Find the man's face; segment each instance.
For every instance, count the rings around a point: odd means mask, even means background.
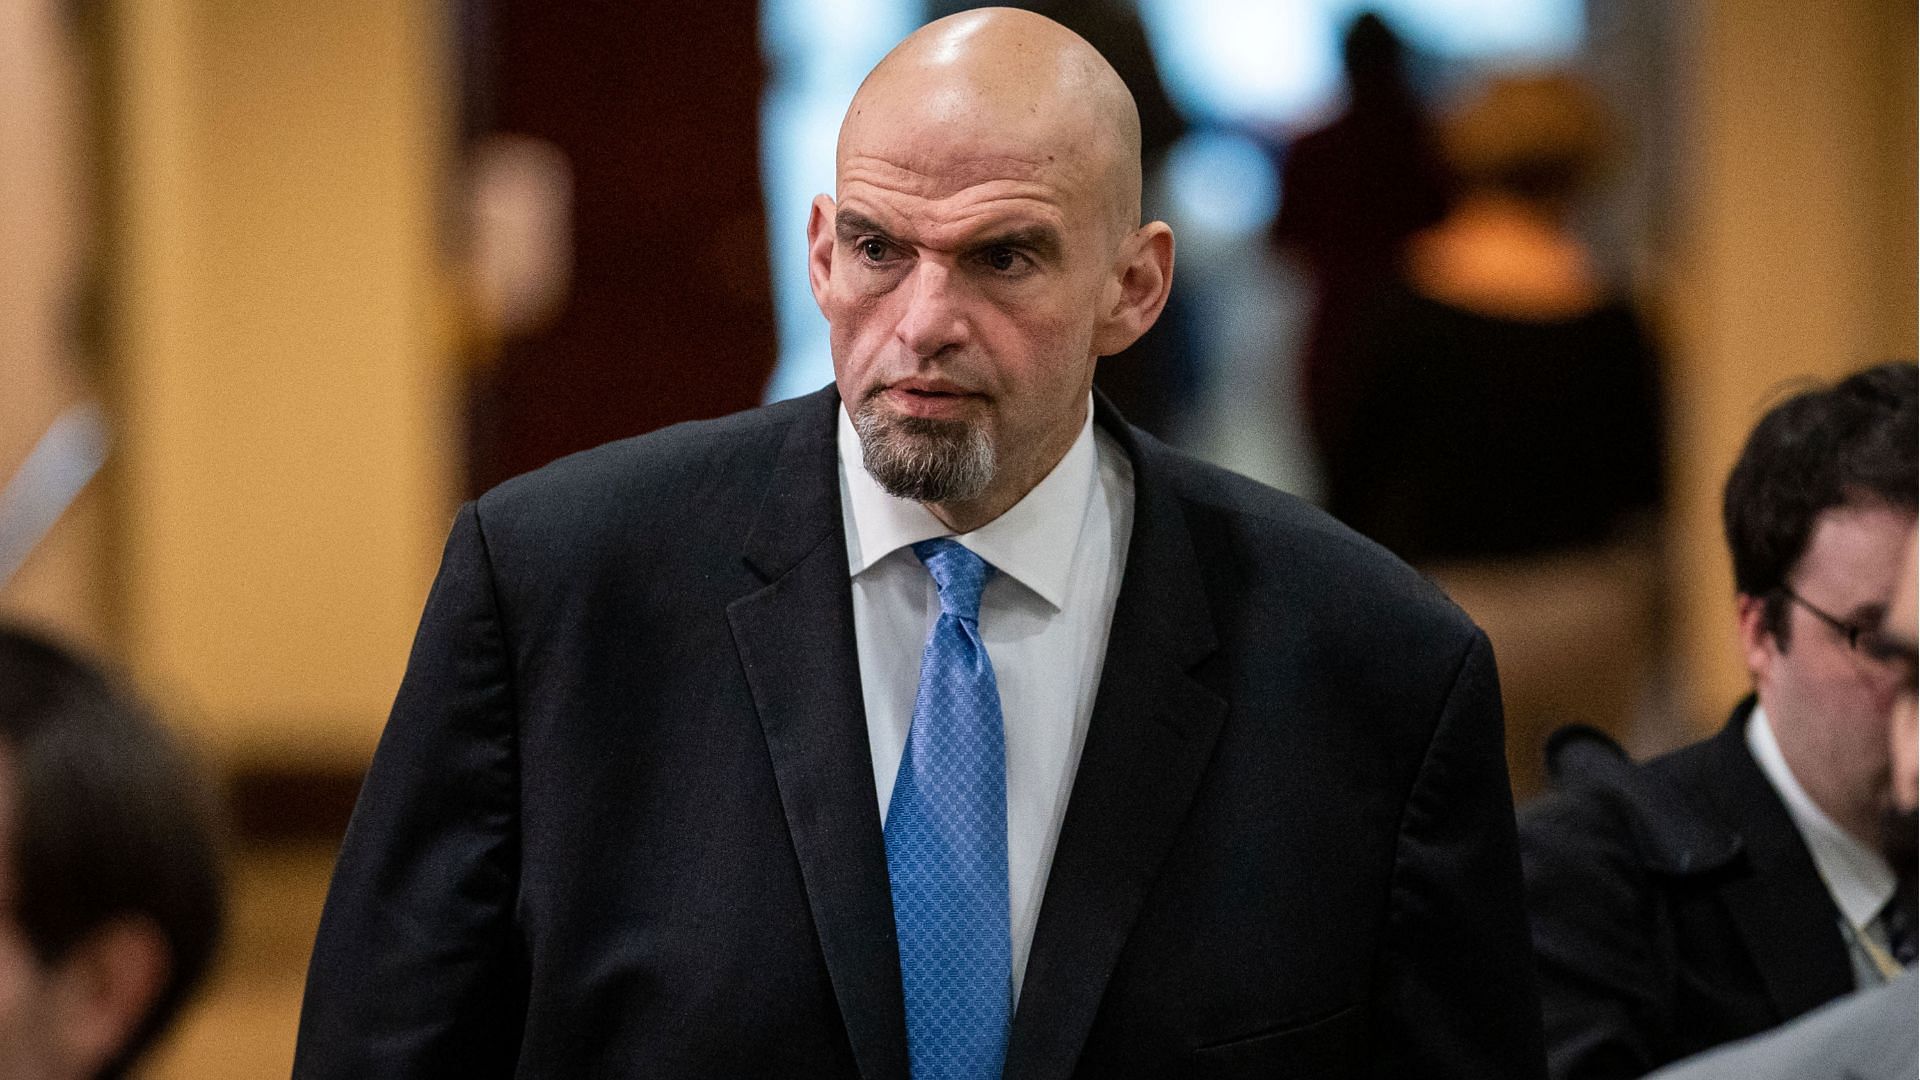
[[[892,491],[894,487],[875,467],[877,454],[901,459],[907,488],[893,493],[932,503],[969,502],[1003,487],[1022,492],[1043,477],[1079,434],[1093,374],[1100,311],[1116,296],[1116,219],[1104,188],[1098,153],[1041,135],[944,128],[918,129],[904,118],[867,120],[842,143],[838,201],[819,196],[808,225],[815,296],[829,322],[837,386],[863,437],[870,470]]]
[[[1856,627],[1879,628],[1900,572],[1907,539],[1915,521],[1913,513],[1881,506],[1834,507],[1818,516],[1806,550],[1786,583],[1806,604],[1789,601],[1783,614],[1786,643],[1764,630],[1759,598],[1741,597],[1742,628],[1748,664],[1782,751],[1795,776],[1822,810],[1863,842],[1878,844],[1880,819],[1891,798],[1888,717],[1901,683],[1897,666],[1869,649],[1850,649],[1845,635],[1808,609],[1807,604]]]
[[[1887,659],[1898,675],[1890,721],[1891,798],[1896,817],[1896,828],[1912,833],[1916,805],[1920,803],[1920,686],[1916,682],[1916,660],[1920,650],[1920,588],[1920,555],[1915,550],[1920,534],[1910,534],[1900,567],[1900,572],[1884,619],[1881,637],[1886,647]]]

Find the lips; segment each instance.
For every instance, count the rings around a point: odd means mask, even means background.
[[[973,392],[958,384],[944,379],[934,378],[909,378],[890,384],[889,390],[925,396],[977,396]]]
[[[892,408],[906,415],[931,418],[943,418],[959,415],[985,400],[984,396],[955,383],[940,379],[913,378],[891,383],[881,393]]]

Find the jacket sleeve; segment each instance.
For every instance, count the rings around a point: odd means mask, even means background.
[[[1505,765],[1501,707],[1491,647],[1477,631],[1455,676],[1402,815],[1393,874],[1390,922],[1375,981],[1376,1079],[1417,1077],[1441,1080],[1534,1080],[1544,1075],[1538,1003],[1532,979],[1511,797]]]
[[[512,918],[519,872],[517,751],[511,663],[477,508],[468,503],[455,520],[392,713],[359,796],[332,880],[307,978],[293,1074],[296,1079],[509,1076],[515,1067],[526,1002],[525,955]]]
[[[1672,1014],[1667,991],[1673,972],[1664,961],[1652,883],[1623,813],[1600,788],[1582,784],[1556,792],[1530,807],[1522,822],[1520,835],[1551,1076],[1556,1080],[1630,1080],[1644,1075],[1668,1056],[1658,1051],[1669,1041],[1662,1019]]]

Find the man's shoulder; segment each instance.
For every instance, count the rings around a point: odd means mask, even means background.
[[[1713,871],[1735,859],[1742,847],[1739,823],[1726,820],[1711,786],[1728,780],[1729,754],[1745,752],[1738,740],[1743,711],[1722,732],[1641,763],[1634,763],[1610,738],[1588,729],[1569,729],[1555,734],[1548,751],[1555,788],[1523,809],[1518,821],[1528,858],[1550,863],[1613,856],[1669,878]]]

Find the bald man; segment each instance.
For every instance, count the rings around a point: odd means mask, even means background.
[[[1385,553],[1298,501],[1178,455],[1129,426],[1090,390],[1095,361],[1131,344],[1159,315],[1171,281],[1174,241],[1165,223],[1139,224],[1139,123],[1125,88],[1097,52],[1056,24],[1023,12],[985,9],[931,23],[889,54],[854,97],[839,137],[837,195],[816,200],[808,224],[812,291],[830,324],[836,384],[806,398],[600,448],[508,483],[462,509],[336,873],[309,976],[296,1076],[973,1078],[1166,1077],[1530,1078],[1542,1072],[1493,663],[1484,637],[1435,590]]]

